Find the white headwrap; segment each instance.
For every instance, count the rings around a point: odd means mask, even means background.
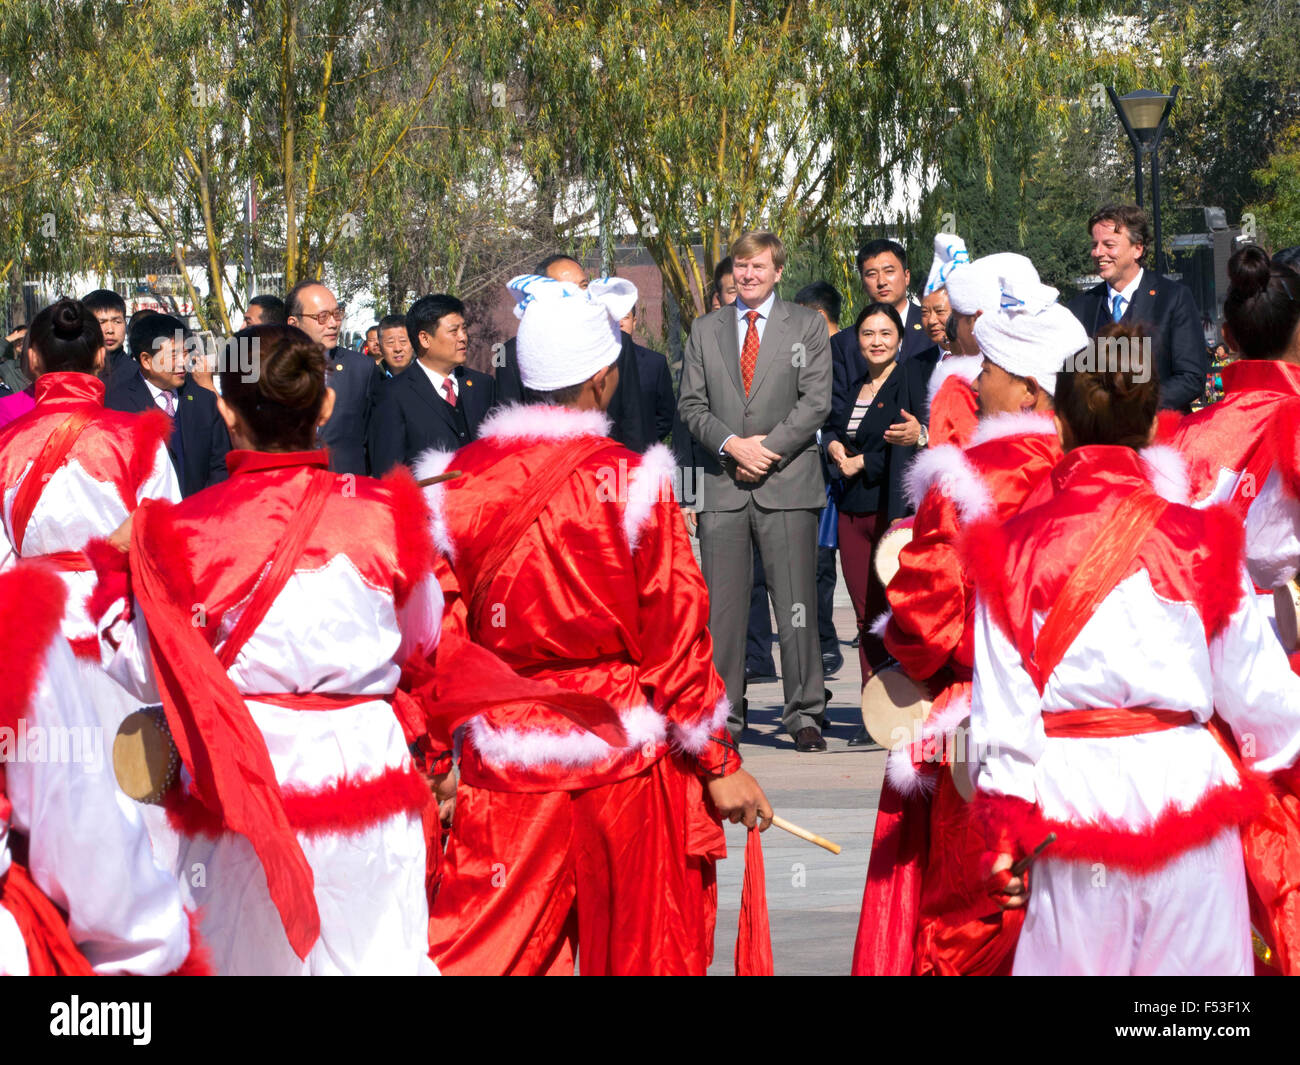
[[[958,234],[940,233],[934,237],[934,257],[926,284],[922,295],[928,295],[946,285],[948,277],[956,266],[970,261],[964,240]]]
[[[956,267],[951,271],[946,285],[952,309],[959,314],[970,315],[980,312],[987,314],[1000,309],[1040,310],[1055,302],[1059,294],[1057,290],[1041,283],[1036,269],[1028,257],[1015,253],[995,253]]]
[[[586,290],[576,285],[537,275],[520,275],[506,284],[516,301],[515,314],[520,320],[516,344],[522,385],[536,391],[552,391],[582,383],[617,360],[622,345],[619,321],[635,306],[638,295],[636,287],[627,279],[607,277],[592,280]]]
[[[1034,379],[1043,389],[1054,395],[1056,390],[1056,378],[1066,360],[1086,347],[1089,341],[1086,330],[1070,311],[1059,303],[1054,302],[1037,310],[1015,307],[981,315],[974,324],[974,336],[984,357],[1012,375]]]

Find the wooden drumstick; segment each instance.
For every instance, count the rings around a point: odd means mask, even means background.
[[[1052,832],[1038,845],[1032,853],[1023,857],[1011,866],[1010,872],[1013,877],[1019,877],[1028,870],[1033,861],[1051,844],[1056,841],[1057,837],[1056,833]]]
[[[421,479],[416,482],[418,487],[426,487],[449,480],[458,478],[462,476],[462,471],[456,470],[451,470],[441,474]]]
[[[771,823],[775,826],[798,837],[825,849],[835,854],[839,854],[842,850],[841,846],[773,814]]]

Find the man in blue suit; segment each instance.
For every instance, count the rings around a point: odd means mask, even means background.
[[[1088,220],[1092,257],[1102,281],[1073,299],[1068,307],[1092,338],[1105,325],[1114,322],[1135,326],[1152,339],[1152,353],[1160,386],[1159,407],[1189,413],[1193,401],[1203,396],[1210,363],[1200,317],[1190,290],[1179,282],[1144,269],[1142,263],[1151,241],[1150,223],[1145,212],[1134,205],[1112,204],[1101,208]]]
[[[167,447],[184,497],[227,478],[225,459],[231,445],[228,432],[218,412],[215,394],[191,381],[185,371],[185,342],[191,336],[184,322],[172,316],[155,313],[134,314],[127,337],[132,362],[115,373],[107,388],[105,405],[111,409],[127,412],[143,412],[160,408],[173,419],[173,430]]]

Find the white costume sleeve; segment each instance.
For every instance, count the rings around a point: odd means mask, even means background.
[[[1249,576],[1243,570],[1241,602],[1223,630],[1209,644],[1216,710],[1231,728],[1245,761],[1258,771],[1266,774],[1290,766],[1300,753],[1300,678],[1291,671],[1286,654],[1261,610]]]
[[[147,625],[138,602],[133,603],[133,615],[129,621],[125,616],[125,599],[117,599],[102,617],[93,619],[99,636],[101,663],[106,673],[123,688],[144,705],[154,705],[161,702],[151,661]]]
[[[78,670],[69,644],[60,636],[51,644],[28,718],[27,759],[6,764],[7,790],[13,806],[13,823],[29,837],[28,866],[34,883],[68,914],[70,935],[99,974],[162,975],[180,967],[190,952],[189,924],[176,881],[155,864],[150,840],[137,807],[119,791],[111,763],[112,738],[102,729],[93,708],[79,697]],[[34,728],[42,729],[43,756],[35,758]]]
[[[1022,799],[1036,804],[1035,766],[1043,754],[1046,740],[1039,693],[1023,665],[1019,652],[993,620],[985,604],[977,597],[974,615],[974,674],[971,707],[971,734],[981,761],[977,784],[981,790]]]
[[[165,445],[159,444],[153,468],[147,478],[141,485],[138,492],[138,501],[149,499],[160,499],[175,503],[180,502],[182,498],[178,478]]]
[[[413,653],[426,656],[432,652],[439,641],[444,602],[439,582],[429,573],[416,585],[406,602],[397,612],[397,619],[402,635],[396,660],[399,664],[405,662]]]
[[[1285,490],[1280,473],[1275,469],[1270,474],[1261,490],[1250,506],[1246,522],[1246,556],[1251,577],[1261,588],[1276,588],[1295,577],[1300,566],[1300,503]]]

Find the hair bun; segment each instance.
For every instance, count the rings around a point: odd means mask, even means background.
[[[1230,258],[1227,269],[1231,287],[1237,290],[1241,298],[1248,299],[1265,290],[1268,286],[1272,267],[1269,255],[1259,245],[1247,244]]]
[[[259,384],[260,393],[289,410],[305,410],[319,405],[323,384],[323,353],[317,344],[304,337],[292,339],[280,349],[279,357],[264,365]]]
[[[75,340],[82,335],[85,325],[83,309],[78,301],[64,299],[57,302],[52,309],[52,331],[58,339],[66,341]]]

